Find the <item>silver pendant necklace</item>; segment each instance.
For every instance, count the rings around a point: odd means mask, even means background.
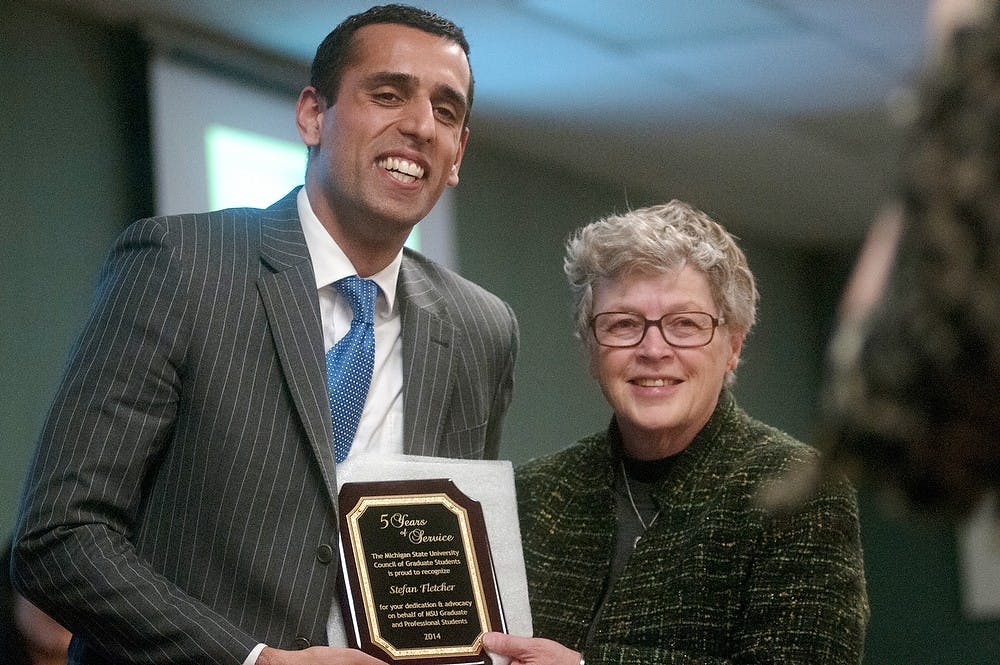
[[[637,507],[632,494],[628,477],[624,467],[624,463],[620,459],[620,468],[628,499],[631,506],[642,528],[643,532],[636,536],[633,542],[633,549],[635,549],[647,529],[653,525],[660,515],[662,511],[658,509],[648,524],[646,523]]]

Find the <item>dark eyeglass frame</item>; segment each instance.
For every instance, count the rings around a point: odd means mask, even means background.
[[[713,340],[715,332],[718,327],[725,324],[725,317],[716,317],[706,312],[700,311],[692,311],[672,312],[665,314],[658,319],[648,319],[634,312],[614,311],[596,313],[590,320],[590,327],[596,341],[599,345],[611,348],[630,348],[640,345],[651,327],[658,328],[665,343],[674,348],[698,348],[709,345]],[[596,323],[599,317],[612,314],[633,316],[644,321],[644,327],[640,336],[636,342],[628,344],[610,344],[601,341],[598,337]],[[709,335],[706,341],[693,344],[679,344],[668,340],[662,324],[666,318],[686,315],[702,315],[708,317],[712,323]]]

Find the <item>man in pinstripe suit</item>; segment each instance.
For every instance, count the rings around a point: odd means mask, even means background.
[[[519,332],[510,306],[478,287],[402,246],[413,226],[428,213],[446,186],[457,185],[473,94],[466,39],[451,22],[418,10],[390,5],[353,17],[334,30],[317,51],[311,82],[300,94],[295,119],[309,153],[305,184],[266,210],[241,209],[141,220],[122,233],[103,268],[94,308],[74,351],[41,438],[19,518],[13,575],[22,592],[74,632],[70,663],[377,663],[358,651],[326,647],[326,621],[336,597],[336,464],[325,375],[324,351],[347,330],[350,313],[330,283],[351,274],[372,278],[379,288],[376,316],[376,357],[373,381],[350,456],[394,452],[469,458],[495,458],[511,388]]]

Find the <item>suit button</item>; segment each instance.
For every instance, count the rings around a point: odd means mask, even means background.
[[[319,562],[323,564],[328,564],[334,560],[334,550],[329,544],[320,544],[316,550],[316,557]]]
[[[308,648],[311,646],[310,641],[305,637],[299,636],[294,639],[293,644],[293,648],[296,650],[303,650]]]

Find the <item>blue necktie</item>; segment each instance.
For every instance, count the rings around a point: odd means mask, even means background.
[[[355,435],[371,381],[374,364],[375,341],[374,332],[374,310],[378,289],[375,282],[355,276],[349,276],[334,283],[335,288],[351,305],[353,316],[349,331],[326,354],[327,377],[333,429],[336,462],[339,463],[346,459]]]

